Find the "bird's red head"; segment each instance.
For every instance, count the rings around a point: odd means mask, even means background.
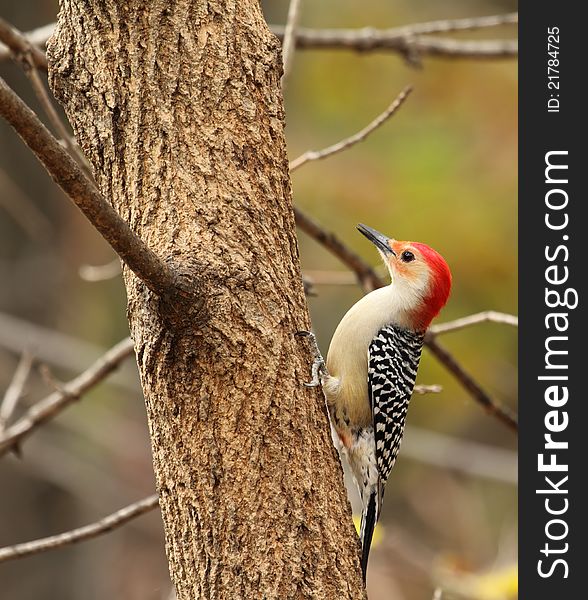
[[[396,310],[404,322],[413,329],[424,331],[446,303],[451,289],[451,272],[446,262],[440,254],[426,244],[416,242],[398,241],[388,237],[364,225],[360,225],[357,229],[376,245],[391,275]]]
[[[452,278],[450,268],[442,256],[428,245],[422,243],[414,242],[411,245],[419,252],[424,262],[428,265],[429,271],[429,284],[427,293],[423,299],[423,316],[424,330],[428,327],[430,323],[439,313],[448,300],[451,288]]]

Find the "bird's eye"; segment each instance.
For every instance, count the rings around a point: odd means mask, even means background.
[[[401,255],[401,260],[406,263],[411,262],[416,259],[413,253],[409,251],[403,251]]]

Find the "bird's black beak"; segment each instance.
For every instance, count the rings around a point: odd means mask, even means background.
[[[369,227],[363,224],[358,224],[357,229],[381,251],[386,255],[391,254],[395,256],[396,255],[388,243],[390,238],[384,235],[376,230]]]

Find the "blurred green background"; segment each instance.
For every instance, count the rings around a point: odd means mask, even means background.
[[[454,272],[453,294],[438,323],[488,309],[517,314],[517,61],[425,58],[421,69],[410,68],[399,55],[382,51],[360,54],[347,50],[298,50],[285,89],[288,149],[291,160],[309,149],[320,149],[358,131],[385,109],[406,83],[415,89],[401,110],[364,142],[326,160],[309,163],[293,174],[294,202],[372,264],[380,265],[376,251],[354,228],[361,221],[397,238],[426,242],[443,254]],[[430,600],[439,585],[447,599],[509,600],[516,597],[516,436],[481,410],[431,355],[424,353],[417,383],[443,385],[442,393],[413,397],[405,443],[387,489],[382,520],[370,564],[368,590],[371,599]],[[10,129],[0,121],[0,392],[6,389],[25,346],[60,379],[70,379],[108,347],[127,335],[124,289],[119,277],[93,283],[84,276],[84,266],[109,264],[115,258],[109,248],[69,203]],[[153,491],[154,486],[145,415],[135,369],[129,360],[117,376],[95,390],[24,444],[21,459],[10,455],[0,461],[0,546],[36,538],[88,523]],[[154,512],[101,539],[0,566],[0,590],[10,599],[168,598],[170,588],[159,516]],[[307,27],[393,27],[423,21],[497,14],[517,10],[514,1],[367,1],[326,0],[302,3],[300,25]],[[490,322],[444,336],[441,341],[498,402],[517,409],[517,330]],[[309,299],[314,327],[325,352],[337,322],[362,293],[342,264],[303,233],[299,236],[303,270],[315,282],[316,297]],[[57,2],[42,0],[19,4],[0,0],[0,15],[26,31],[56,20]],[[16,65],[3,61],[0,74],[40,113],[25,76]],[[29,380],[20,411],[52,390],[37,368]],[[515,26],[449,35],[459,39],[513,38]],[[262,2],[269,23],[284,24],[288,5],[285,1]],[[353,502],[354,485],[348,481]]]

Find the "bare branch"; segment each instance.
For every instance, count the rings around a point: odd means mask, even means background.
[[[16,369],[11,382],[5,392],[3,400],[0,406],[0,435],[2,435],[6,425],[18,403],[22,395],[24,387],[28,378],[34,359],[32,354],[28,351],[24,351]]]
[[[295,34],[299,18],[301,2],[301,0],[290,0],[286,25],[284,31],[282,46],[283,71],[282,80],[282,87],[284,87],[285,81],[289,74],[293,58],[295,46]]]
[[[298,28],[296,32],[296,47],[300,49],[345,49],[360,52],[385,51],[397,53],[415,63],[414,57],[418,58],[426,55],[453,58],[510,58],[518,55],[518,45],[516,41],[507,39],[493,40],[459,40],[438,38],[423,34],[472,29],[476,27],[456,27],[461,21],[464,25],[473,23],[476,19],[454,20],[411,25],[389,29],[378,29],[369,27],[361,29],[320,29]],[[272,30],[281,40],[284,35],[284,27],[272,26]],[[453,24],[453,28],[444,28],[449,26]]]
[[[158,495],[154,494],[115,512],[94,523],[61,534],[11,546],[0,548],[0,562],[12,560],[77,543],[109,532],[123,525],[131,520],[156,508],[159,504]]]
[[[132,354],[134,347],[131,338],[126,338],[117,344],[80,375],[31,407],[23,417],[0,434],[0,456],[4,455],[8,450],[18,447],[21,442],[40,426],[57,415],[65,408],[80,398],[82,394],[104,379],[109,374],[127,357]]]
[[[388,108],[364,128],[355,134],[337,143],[319,151],[308,151],[290,162],[290,171],[292,172],[299,168],[309,161],[319,160],[340,152],[362,141],[394,115],[401,106],[412,91],[412,86],[406,86],[388,107]]]
[[[164,294],[178,287],[178,281],[167,265],[157,257],[133,231],[101,194],[73,159],[60,145],[34,113],[6,84],[0,77],[0,114],[4,117],[43,164],[53,179],[73,201],[98,231],[136,275],[153,291],[158,294]]]
[[[428,331],[429,335],[434,336],[463,329],[484,322],[490,322],[506,324],[510,325],[514,327],[518,327],[518,317],[508,314],[495,311],[485,311],[449,322],[431,326]]]
[[[361,29],[319,29],[297,28],[294,36],[296,48],[305,49],[338,48],[365,52],[381,50],[396,52],[406,57],[415,53],[421,56],[427,55],[446,56],[452,58],[509,58],[517,55],[518,49],[516,42],[512,40],[469,41],[447,40],[424,36],[432,34],[471,30],[518,23],[518,13],[501,15],[451,20],[441,20],[386,29],[365,28]],[[38,47],[45,45],[55,26],[54,23],[24,34],[31,43]],[[34,57],[37,67],[47,69],[47,60],[42,52]],[[283,41],[286,27],[271,24],[270,29]],[[10,52],[0,44],[0,61],[6,59]]]

